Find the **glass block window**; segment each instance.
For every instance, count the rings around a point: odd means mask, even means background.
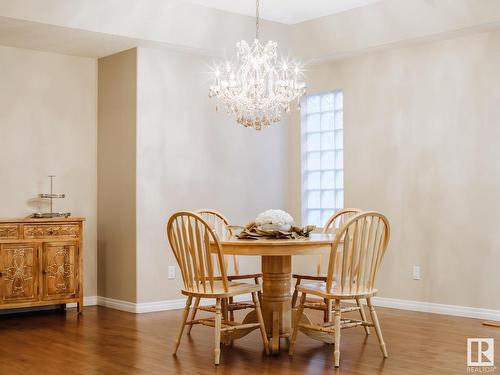
[[[343,171],[343,93],[340,89],[336,91],[309,95],[303,98],[301,102],[301,136],[302,170],[302,224],[322,227],[333,213],[343,208],[344,200]]]

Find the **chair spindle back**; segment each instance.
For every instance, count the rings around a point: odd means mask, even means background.
[[[333,231],[336,231],[341,228],[342,225],[351,219],[356,215],[364,211],[356,208],[345,208],[338,211],[328,219],[323,229],[323,233],[329,233]]]
[[[327,290],[336,294],[357,294],[370,293],[374,288],[375,278],[388,244],[390,235],[390,227],[387,218],[378,212],[371,211],[358,214],[343,224],[337,233],[332,248],[330,256],[327,283]]]
[[[326,234],[329,233],[334,233],[338,231],[344,223],[348,221],[357,214],[361,213],[362,211],[361,209],[353,208],[345,208],[338,211],[330,217],[323,228],[322,233]],[[322,255],[318,256],[317,272],[317,276],[321,276],[322,259]]]
[[[223,251],[218,236],[207,222],[197,214],[192,212],[182,211],[174,214],[170,217],[167,226],[167,235],[172,250],[180,268],[185,289],[194,292],[214,292],[214,283],[216,278],[214,270],[216,266],[219,270],[219,275],[225,292],[229,291]]]
[[[232,231],[227,228],[229,222],[223,214],[218,211],[211,209],[200,209],[195,212],[198,214],[208,223],[218,236],[223,239],[232,237]],[[225,258],[226,271],[228,268],[228,258],[231,257],[232,259],[234,275],[239,275],[239,264],[238,259],[236,255],[226,255]]]

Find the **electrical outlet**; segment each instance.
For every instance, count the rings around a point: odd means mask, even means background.
[[[414,265],[413,268],[413,280],[420,280],[421,278],[421,269],[419,265]]]
[[[175,279],[175,267],[173,266],[168,266],[168,279]]]

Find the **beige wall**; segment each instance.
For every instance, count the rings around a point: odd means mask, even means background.
[[[419,43],[425,41],[446,39],[453,36],[470,34],[498,27],[500,18],[500,1],[496,0],[383,0],[347,11],[323,17],[291,26],[290,31],[291,48],[293,56],[299,56],[303,59],[314,60],[341,58],[379,49],[386,49],[398,46]]]
[[[216,113],[215,103],[208,98],[207,91],[209,80],[208,67],[212,60],[197,55],[170,51],[141,48],[99,59],[98,209],[99,215],[99,296],[141,303],[180,298],[181,276],[175,260],[169,249],[164,225],[174,211],[209,207],[221,210],[235,223],[244,224],[269,207],[286,208],[286,160],[289,132],[287,121],[262,133],[240,127],[223,111]],[[241,270],[251,272],[260,270],[260,258],[250,257],[241,259]],[[169,265],[176,266],[176,280],[167,280]]]
[[[484,308],[499,309],[498,289],[500,278],[497,268],[500,263],[500,162],[500,126],[500,74],[500,31],[366,55],[329,64],[311,66],[308,72],[309,93],[340,88],[344,90],[345,205],[381,211],[388,216],[392,226],[392,237],[389,250],[379,275],[380,296]],[[300,184],[298,120],[295,116],[290,149],[294,167],[289,199],[296,217],[300,212]],[[412,281],[412,267],[416,264],[422,266],[422,281]]]
[[[207,89],[210,82],[208,73],[211,60],[189,54],[140,48],[139,52],[138,91],[137,186],[137,251],[138,302],[146,302],[178,298],[182,281],[178,268],[176,280],[167,280],[168,265],[177,265],[166,240],[165,225],[169,216],[177,210],[192,210],[205,207],[215,208],[222,211],[236,224],[244,224],[256,217],[259,212],[269,208],[285,208],[287,139],[289,128],[286,120],[281,124],[260,133],[237,125],[234,119],[221,109],[216,114],[214,101],[208,98]],[[255,271],[260,270],[260,259],[253,257],[242,257],[242,270]]]
[[[67,198],[55,201],[55,210],[71,212],[74,216],[83,216],[87,218],[84,231],[85,242],[84,255],[84,292],[86,296],[95,296],[97,291],[96,230],[97,219],[96,196],[96,63],[94,59],[82,58],[4,47],[0,47],[0,182],[0,217],[23,217],[41,209],[47,210],[36,198],[37,194],[49,191],[48,174],[56,174],[55,187],[58,192],[66,193]]]
[[[98,195],[97,203],[98,211],[99,280],[98,291],[100,296],[132,302],[136,302],[136,82],[137,60],[136,48],[98,60],[99,73],[98,96]]]

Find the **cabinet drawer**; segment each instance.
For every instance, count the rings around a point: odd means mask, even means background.
[[[0,224],[0,240],[17,239],[19,238],[19,226],[15,224]]]
[[[38,224],[36,225],[24,225],[24,239],[41,239],[48,238],[46,239],[57,238],[78,238],[80,234],[79,224],[63,224],[59,225],[53,224]]]

